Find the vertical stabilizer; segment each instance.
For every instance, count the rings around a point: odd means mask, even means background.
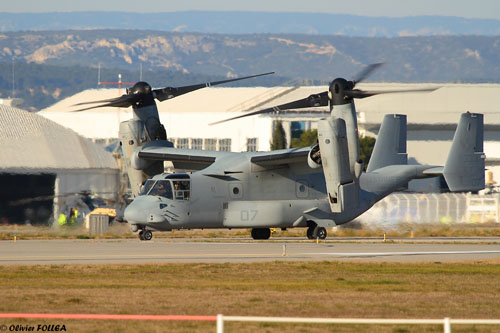
[[[476,191],[484,189],[485,185],[485,156],[483,150],[483,139],[484,127],[482,114],[470,113],[463,113],[461,117],[455,133],[453,141],[443,172],[446,181],[450,190],[454,192],[467,191]]]
[[[406,115],[396,114],[389,114],[384,116],[375,145],[374,149],[367,168],[367,173],[377,169],[391,165],[407,165],[407,119]]]

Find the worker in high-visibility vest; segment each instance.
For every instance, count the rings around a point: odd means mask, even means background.
[[[67,224],[67,218],[65,214],[64,213],[60,213],[59,217],[58,218],[58,222],[59,226],[63,226]]]
[[[73,213],[72,224],[72,225],[76,225],[78,217],[79,212],[77,208],[75,208]]]
[[[78,209],[76,208],[72,208],[70,212],[70,221],[69,221],[71,226],[75,226],[76,224],[77,219],[78,215]]]

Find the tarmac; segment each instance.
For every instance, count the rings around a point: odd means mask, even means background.
[[[280,261],[340,261],[363,262],[444,262],[457,261],[500,260],[500,238],[437,239],[430,238],[410,240],[391,240],[385,241],[359,238],[355,239],[337,239],[333,241],[319,241],[288,239],[276,239],[269,241],[256,241],[249,239],[178,239],[159,238],[149,241],[141,241],[137,239],[43,240],[0,240],[0,265],[51,264],[134,264],[157,263],[238,263]]]

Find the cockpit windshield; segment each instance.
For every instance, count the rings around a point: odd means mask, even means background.
[[[141,190],[139,194],[140,195],[146,195],[149,191],[155,182],[155,180],[152,180],[150,179],[146,181]]]
[[[153,195],[160,196],[164,197],[168,199],[173,199],[172,190],[172,188],[169,180],[158,180],[149,192],[148,195]]]
[[[139,195],[146,195],[161,196],[168,199],[183,200],[190,200],[190,180],[186,180],[187,177],[171,179],[161,180],[155,180],[151,179],[146,181]]]

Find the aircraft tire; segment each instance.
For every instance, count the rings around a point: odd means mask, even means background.
[[[140,240],[144,240],[143,234],[144,236],[144,231],[142,230],[140,230],[138,234],[138,236]]]
[[[151,231],[147,230],[145,230],[143,234],[143,240],[147,241],[151,240],[153,236]]]
[[[314,239],[313,234],[315,227],[308,227],[307,230],[306,234],[308,239]]]
[[[327,236],[327,232],[325,228],[324,227],[316,226],[316,227],[313,232],[313,239],[319,238],[320,239],[326,239]]]
[[[252,238],[258,240],[265,240],[270,238],[271,232],[269,228],[253,228],[251,232]]]

